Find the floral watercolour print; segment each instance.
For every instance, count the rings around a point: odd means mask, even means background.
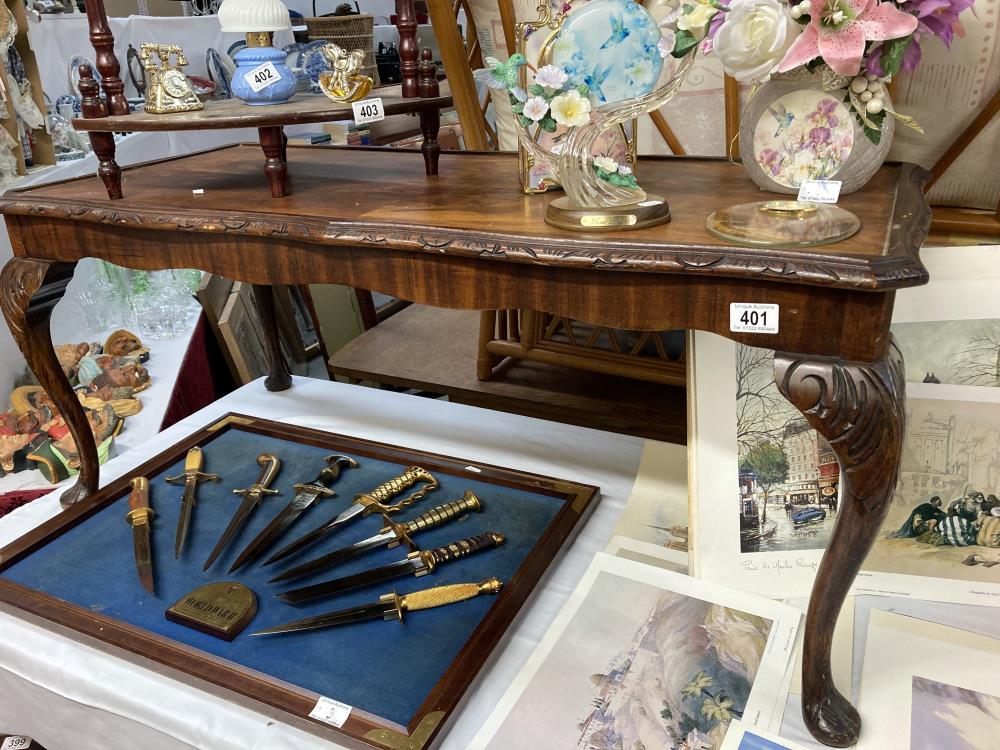
[[[787,93],[770,104],[758,123],[754,133],[754,152],[757,162],[767,175],[783,186],[797,188],[806,179],[828,179],[835,175],[851,154],[854,144],[854,128],[852,119],[844,104],[824,92],[813,90],[801,90]]]

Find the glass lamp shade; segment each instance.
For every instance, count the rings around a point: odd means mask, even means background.
[[[242,33],[259,32],[270,32],[291,29],[288,7],[280,0],[224,0],[219,9],[218,16],[222,31]]]

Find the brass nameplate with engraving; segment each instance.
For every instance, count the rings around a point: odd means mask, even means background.
[[[638,218],[633,214],[621,214],[617,215],[607,214],[591,214],[580,217],[580,222],[582,226],[594,227],[609,226],[628,226],[636,224]]]
[[[231,641],[250,623],[257,611],[256,597],[250,589],[242,584],[234,582],[220,582],[202,586],[188,593],[165,611],[167,619],[224,640]]]

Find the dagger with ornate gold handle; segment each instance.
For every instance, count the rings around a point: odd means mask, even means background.
[[[265,566],[303,550],[331,532],[357,518],[361,518],[376,512],[384,514],[394,513],[410,505],[439,487],[438,480],[426,470],[418,466],[409,466],[404,473],[380,485],[369,492],[356,495],[353,504],[335,518],[314,529],[277,552],[264,562]],[[386,501],[420,482],[427,482],[424,486],[400,501],[390,504]]]
[[[439,565],[461,559],[477,552],[496,548],[502,545],[505,540],[504,534],[497,532],[487,532],[430,550],[412,552],[405,558],[396,562],[350,575],[293,590],[275,596],[280,599],[291,604],[297,604],[342,593],[346,591],[408,575],[421,576],[433,572]]]
[[[293,568],[270,580],[271,583],[296,580],[330,568],[361,553],[383,545],[390,549],[404,543],[412,550],[415,546],[411,538],[413,534],[439,527],[453,520],[463,517],[470,512],[481,512],[483,508],[481,501],[471,490],[467,490],[461,499],[435,507],[410,521],[397,523],[393,523],[386,518],[387,525],[377,534]]]
[[[207,570],[230,541],[235,537],[237,533],[266,495],[279,495],[280,491],[269,488],[279,471],[281,463],[276,455],[265,453],[257,456],[257,463],[261,468],[257,481],[249,487],[244,489],[233,489],[234,494],[243,494],[243,500],[203,566],[203,570]]]
[[[422,590],[400,596],[393,592],[383,596],[376,602],[303,619],[252,633],[253,636],[270,635],[313,630],[359,622],[373,619],[396,620],[402,622],[404,613],[448,605],[474,598],[482,594],[494,595],[500,592],[503,584],[498,578],[491,578],[480,583],[461,583],[440,586]]]
[[[198,484],[204,481],[220,482],[220,477],[216,474],[202,472],[203,462],[203,453],[201,447],[195,446],[189,450],[185,459],[184,470],[182,474],[165,478],[166,482],[176,484],[184,483],[184,490],[175,539],[175,558],[179,558],[186,539],[191,522],[193,509],[196,504],[196,493]]]
[[[149,503],[149,480],[144,477],[136,477],[130,482],[132,489],[129,496],[129,504],[130,510],[126,516],[126,520],[132,527],[134,552],[138,576],[144,588],[151,594],[155,595],[151,553],[151,521],[155,514]]]

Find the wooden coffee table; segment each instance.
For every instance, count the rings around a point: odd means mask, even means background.
[[[30,366],[67,420],[83,462],[78,482],[63,495],[63,503],[76,503],[98,487],[98,462],[87,420],[55,357],[47,327],[51,311],[64,292],[78,259],[95,257],[135,269],[193,267],[253,284],[269,340],[272,368],[266,384],[271,391],[289,388],[290,378],[278,345],[271,284],[336,283],[375,290],[428,305],[469,309],[536,309],[597,324],[633,329],[693,328],[713,332],[749,345],[776,349],[775,372],[778,387],[835,449],[843,471],[841,515],[819,571],[808,613],[804,662],[803,710],[808,727],[821,742],[839,747],[853,744],[860,730],[859,714],[833,686],[829,666],[832,630],[844,598],[880,526],[898,477],[905,394],[902,359],[889,334],[895,290],[928,281],[917,252],[929,226],[930,211],[921,189],[926,172],[912,165],[886,165],[863,190],[842,198],[839,204],[859,216],[863,226],[855,237],[829,246],[791,250],[742,248],[725,245],[704,231],[705,216],[717,208],[766,198],[736,165],[720,159],[675,158],[647,159],[640,165],[644,187],[670,199],[673,222],[639,231],[585,234],[553,229],[542,220],[549,197],[521,193],[514,154],[445,153],[442,177],[426,177],[409,154],[383,150],[288,148],[296,190],[277,200],[258,188],[257,146],[241,145],[128,169],[126,198],[111,201],[97,176],[6,193],[0,201],[16,255],[0,273],[0,301],[6,319]],[[779,304],[781,330],[776,334],[730,332],[730,306],[734,302]]]

